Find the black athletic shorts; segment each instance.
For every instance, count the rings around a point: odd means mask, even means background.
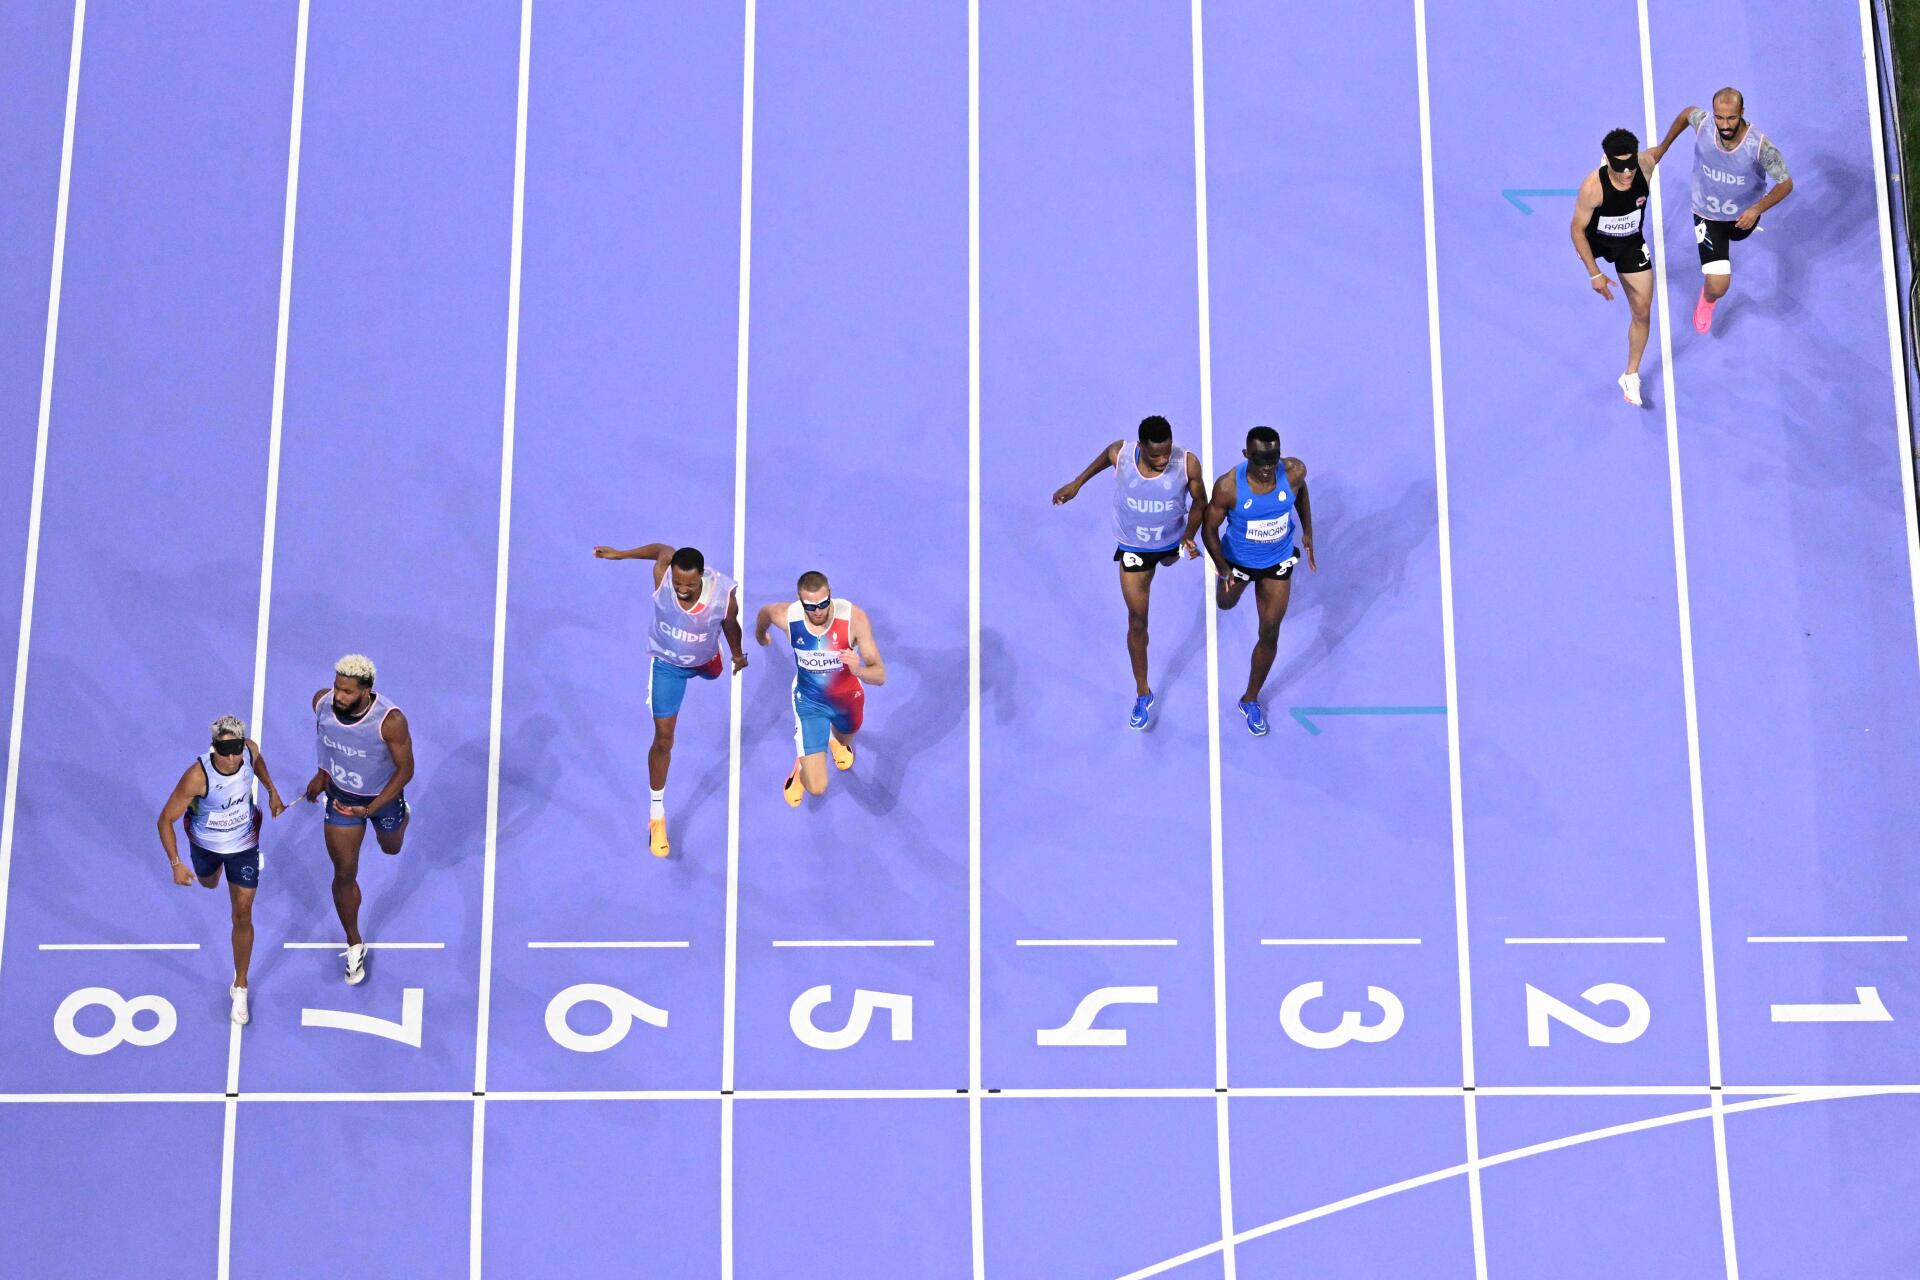
[[[1650,270],[1652,266],[1650,251],[1643,236],[1637,234],[1630,237],[1606,237],[1589,234],[1586,241],[1595,257],[1611,263],[1624,275]]]
[[[1263,568],[1247,568],[1228,559],[1229,576],[1235,580],[1256,582],[1267,580],[1288,581],[1300,560],[1300,552],[1297,548],[1294,552],[1274,565]]]
[[[1724,262],[1729,260],[1731,242],[1743,240],[1752,233],[1753,228],[1743,230],[1738,228],[1736,222],[1709,220],[1695,214],[1693,220],[1699,258],[1702,266],[1714,262]]]
[[[1113,559],[1121,565],[1123,573],[1148,572],[1158,566],[1176,564],[1182,555],[1179,546],[1163,551],[1148,551],[1121,546],[1116,548]]]

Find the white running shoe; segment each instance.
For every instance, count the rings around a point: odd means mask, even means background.
[[[1626,402],[1636,407],[1642,407],[1642,401],[1640,391],[1640,374],[1636,373],[1623,373],[1618,380],[1618,384],[1622,391]]]
[[[348,985],[357,985],[363,981],[366,975],[365,962],[368,948],[365,943],[351,945],[341,954],[345,960],[345,980]]]
[[[248,989],[244,987],[230,987],[231,1019],[234,1024],[245,1026],[251,1021],[248,1001]]]

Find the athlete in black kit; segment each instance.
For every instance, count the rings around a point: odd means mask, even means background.
[[[1585,178],[1579,189],[1570,230],[1574,246],[1588,272],[1591,287],[1605,299],[1612,300],[1611,283],[1598,267],[1597,260],[1603,258],[1614,266],[1630,306],[1629,353],[1626,370],[1617,381],[1627,403],[1640,406],[1639,366],[1648,335],[1652,286],[1652,253],[1642,231],[1650,192],[1649,178],[1677,131],[1649,150],[1640,151],[1637,136],[1625,129],[1613,129],[1602,139],[1605,164]]]

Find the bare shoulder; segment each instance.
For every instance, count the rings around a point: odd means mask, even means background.
[[[1235,473],[1232,469],[1218,476],[1212,487],[1212,496],[1215,502],[1230,502],[1235,491]]]
[[[1290,484],[1297,486],[1304,482],[1307,474],[1306,464],[1298,458],[1288,456],[1284,461]]]
[[[328,696],[330,689],[324,688],[315,693],[311,701],[310,710],[317,710],[322,699]]]
[[[391,707],[381,721],[381,735],[388,740],[395,741],[405,739],[409,733],[409,727],[405,714],[397,707]]]

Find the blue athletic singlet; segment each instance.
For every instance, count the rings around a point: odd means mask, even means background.
[[[254,831],[255,809],[253,794],[255,776],[251,751],[243,751],[239,768],[233,774],[223,774],[216,768],[214,755],[210,750],[199,758],[206,777],[207,792],[190,803],[187,816],[189,838],[192,845],[212,853],[229,854],[252,849],[255,845]]]
[[[701,592],[692,606],[683,605],[674,592],[671,570],[663,577],[653,593],[653,614],[648,637],[649,654],[675,666],[693,668],[704,666],[718,659],[721,630],[735,586],[732,578],[708,567],[704,572]]]
[[[315,710],[318,766],[329,773],[337,790],[356,796],[377,796],[396,770],[390,749],[381,735],[381,725],[388,714],[397,709],[384,695],[378,695],[365,714],[352,724],[342,724],[335,712],[330,690],[320,700]]]
[[[1184,533],[1191,503],[1186,464],[1186,451],[1175,444],[1166,468],[1156,476],[1144,476],[1139,466],[1137,445],[1124,445],[1115,466],[1114,514],[1116,539],[1123,548],[1148,552],[1167,551],[1177,546]]]
[[[1276,469],[1274,490],[1265,494],[1256,493],[1249,485],[1245,460],[1235,468],[1235,500],[1226,520],[1223,535],[1223,546],[1228,561],[1248,569],[1264,569],[1277,565],[1294,554],[1294,498],[1283,461]]]

